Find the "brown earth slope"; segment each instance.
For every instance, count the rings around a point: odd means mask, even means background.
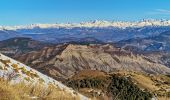
[[[129,52],[114,47],[110,45],[89,45],[91,46],[83,45],[75,45],[69,44],[71,45],[59,45],[55,47],[46,47],[39,51],[36,51],[25,54],[15,57],[16,59],[37,69],[44,73],[45,73],[55,78],[67,78],[79,71],[86,69],[95,70],[101,70],[106,72],[110,72],[116,70],[125,70],[136,71],[154,74],[159,74],[157,73],[166,74],[170,74],[170,69],[166,67],[167,66],[152,61],[141,55],[135,55]]]

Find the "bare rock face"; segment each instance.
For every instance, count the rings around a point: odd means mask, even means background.
[[[165,73],[169,71],[170,71],[169,69],[162,65],[151,62],[144,58],[140,56],[136,56],[132,54],[127,54],[129,53],[122,54],[125,52],[119,51],[118,51],[115,49],[111,47],[107,46],[102,46],[97,47],[89,46],[85,46],[69,45],[62,53],[62,54],[57,56],[58,59],[62,59],[62,61],[60,60],[56,60],[55,62],[55,66],[57,66],[61,69],[63,69],[62,71],[65,73],[70,73],[70,71],[77,70],[89,69],[98,70],[102,70],[107,72],[111,71],[115,69],[124,70],[129,70],[142,71],[152,73]],[[108,48],[106,49],[105,47],[106,47]],[[116,50],[117,52],[116,54]]]
[[[123,70],[138,71],[155,74],[159,73],[164,74],[170,74],[170,69],[163,65],[154,62],[141,55],[135,55],[129,52],[114,47],[110,45],[88,45],[90,46],[84,45],[75,45],[69,44],[71,45],[62,45],[51,48],[45,48],[40,51],[32,52],[21,56],[16,58],[17,59],[45,73],[54,77],[55,78],[63,77],[67,78],[79,71],[87,69],[94,70],[99,70],[103,71],[108,72],[116,70]]]

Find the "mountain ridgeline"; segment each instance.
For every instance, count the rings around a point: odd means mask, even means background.
[[[133,22],[118,22],[100,21],[86,22],[82,23],[72,24],[73,23],[67,24],[34,24],[27,26],[7,27],[0,27],[0,40],[5,40],[10,38],[19,37],[27,37],[40,41],[55,43],[62,43],[74,41],[79,41],[79,39],[84,38],[90,37],[106,43],[110,43],[117,42],[122,40],[126,40],[139,37],[140,38],[144,38],[158,35],[163,32],[170,31],[170,21],[168,20],[141,20],[143,21]]]
[[[116,22],[98,21],[75,24],[35,24],[28,26],[6,27],[0,27],[0,54],[0,77],[0,96],[2,92],[1,90],[8,90],[3,88],[4,83],[9,81],[3,77],[5,72],[6,77],[10,77],[6,74],[13,72],[16,76],[11,81],[19,82],[23,81],[31,84],[38,82],[45,84],[52,84],[58,91],[53,93],[70,94],[68,95],[72,98],[66,97],[63,98],[77,100],[77,95],[79,99],[86,100],[90,98],[100,100],[154,100],[158,99],[163,100],[170,98],[170,25],[170,21],[164,20],[161,21],[157,20],[145,20],[137,22]],[[49,92],[43,96],[32,93],[30,93],[31,89],[28,93],[23,93],[21,89],[17,94],[17,98],[24,98],[18,93],[25,94],[32,94],[28,96],[22,95],[26,98],[31,98],[35,97],[49,100],[58,95],[53,95]],[[9,84],[4,84],[11,89],[15,89],[18,88],[16,83],[13,87]],[[27,87],[25,83],[22,87]],[[12,95],[13,92],[9,91]]]
[[[146,73],[155,74],[170,74],[170,69],[164,65],[162,64],[156,63],[145,56],[141,55],[137,55],[119,48],[115,48],[114,46],[108,45],[88,45],[90,46],[84,45],[67,44],[63,45],[59,45],[55,47],[45,47],[45,48],[41,50],[28,53],[18,56],[15,58],[24,63],[31,66],[36,69],[48,74],[49,75],[55,77],[67,78],[71,75],[74,75],[75,72],[87,69],[96,70],[101,70],[106,72],[110,72],[116,70],[138,71],[141,71]]]

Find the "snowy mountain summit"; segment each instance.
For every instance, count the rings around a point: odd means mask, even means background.
[[[105,27],[112,27],[123,28],[132,27],[137,28],[137,27],[154,26],[170,26],[170,20],[148,20],[144,19],[140,21],[127,22],[129,21],[101,21],[97,20],[88,22],[74,23],[64,23],[48,24],[34,24],[23,26],[0,26],[1,31],[3,29],[9,30],[26,29],[43,28],[71,28],[80,27],[78,28],[85,27],[89,28],[96,27],[100,28]]]

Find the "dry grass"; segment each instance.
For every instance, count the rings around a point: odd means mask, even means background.
[[[45,87],[39,84],[34,85],[28,84],[30,85],[25,85],[24,83],[14,84],[16,85],[11,85],[5,80],[1,78],[0,81],[0,100],[77,100],[81,99],[77,96],[74,97],[70,94],[65,91],[55,87],[53,85],[49,85],[48,88],[43,88]]]
[[[116,72],[114,73],[122,76],[130,76],[130,77],[134,83],[136,83],[137,86],[143,89],[145,89],[156,95],[156,96],[158,99],[159,100],[170,100],[170,77],[163,75],[150,75],[152,74],[148,75],[143,73],[138,72],[118,71],[120,72]]]
[[[156,86],[154,81],[152,81],[150,77],[147,77],[141,74],[134,74],[133,77],[133,79],[137,82],[139,87],[144,88],[149,90],[154,91],[159,89],[160,88]]]

